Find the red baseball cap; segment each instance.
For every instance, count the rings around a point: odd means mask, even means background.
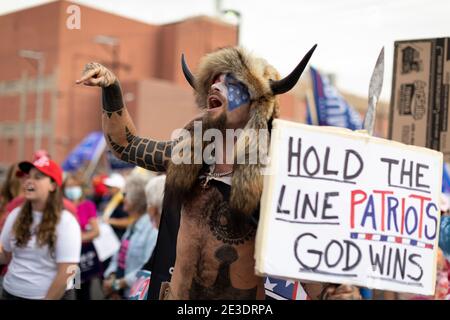
[[[44,174],[50,177],[55,181],[58,186],[62,186],[62,170],[58,164],[46,156],[42,156],[32,162],[25,161],[18,164],[20,170],[25,173],[29,173],[32,168],[35,168]]]
[[[92,185],[94,189],[94,193],[99,196],[103,196],[104,195],[108,192],[108,188],[105,186],[104,181],[107,177],[106,175],[97,175],[99,176],[95,176],[92,181]]]
[[[40,158],[40,157],[44,157],[44,156],[50,159],[50,155],[49,154],[46,150],[43,149],[35,151],[33,155],[33,160],[31,161],[34,161]]]

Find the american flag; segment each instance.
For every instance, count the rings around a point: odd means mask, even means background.
[[[265,277],[265,290],[266,296],[276,300],[309,300],[306,293],[299,281],[293,280],[287,280],[279,279],[271,277]]]

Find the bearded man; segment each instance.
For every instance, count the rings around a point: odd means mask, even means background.
[[[264,166],[262,162],[248,163],[249,149],[257,147],[267,153],[267,143],[247,139],[245,133],[251,130],[270,132],[272,120],[278,116],[279,110],[277,95],[287,92],[296,84],[314,50],[314,46],[290,75],[281,80],[277,71],[263,59],[255,57],[241,47],[224,48],[206,55],[201,61],[194,77],[182,56],[182,69],[187,80],[194,89],[197,104],[204,112],[199,119],[203,132],[209,129],[217,129],[223,132],[227,129],[242,129],[244,133],[229,141],[225,140],[221,147],[214,149],[212,162],[202,158],[207,144],[201,141],[199,150],[194,137],[195,121],[185,127],[189,136],[171,141],[156,141],[152,139],[139,137],[123,102],[119,81],[111,71],[97,63],[88,63],[78,84],[102,87],[103,112],[102,121],[105,138],[116,156],[123,160],[150,170],[167,173],[163,210],[157,244],[150,263],[152,277],[149,296],[167,299],[265,299],[263,278],[255,275],[254,260],[255,237],[263,182],[262,171]],[[318,283],[305,283],[304,287],[312,299],[360,299],[358,288],[352,286]],[[174,163],[172,155],[180,154],[184,155],[190,162]],[[237,154],[243,153],[247,161],[237,163]]]

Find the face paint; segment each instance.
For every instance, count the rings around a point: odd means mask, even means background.
[[[227,88],[228,96],[228,110],[231,111],[241,106],[250,102],[250,96],[247,87],[242,83],[236,79],[230,74],[225,75],[225,84]]]

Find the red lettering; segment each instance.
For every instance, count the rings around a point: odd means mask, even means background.
[[[367,195],[364,191],[360,190],[354,190],[352,191],[351,192],[351,213],[350,217],[351,221],[350,222],[351,228],[354,228],[355,207],[355,205],[357,205],[362,203],[367,199]],[[356,200],[356,196],[359,195],[363,195],[362,199]]]
[[[424,205],[424,201],[429,201],[433,200],[431,198],[418,195],[414,194],[412,194],[408,197],[420,200],[420,209],[419,228],[419,238],[422,238],[422,229],[423,221]]]
[[[385,227],[385,198],[386,194],[388,194],[392,195],[393,193],[392,191],[374,190],[373,192],[376,194],[381,194],[382,209],[381,226],[381,230],[384,231]]]

